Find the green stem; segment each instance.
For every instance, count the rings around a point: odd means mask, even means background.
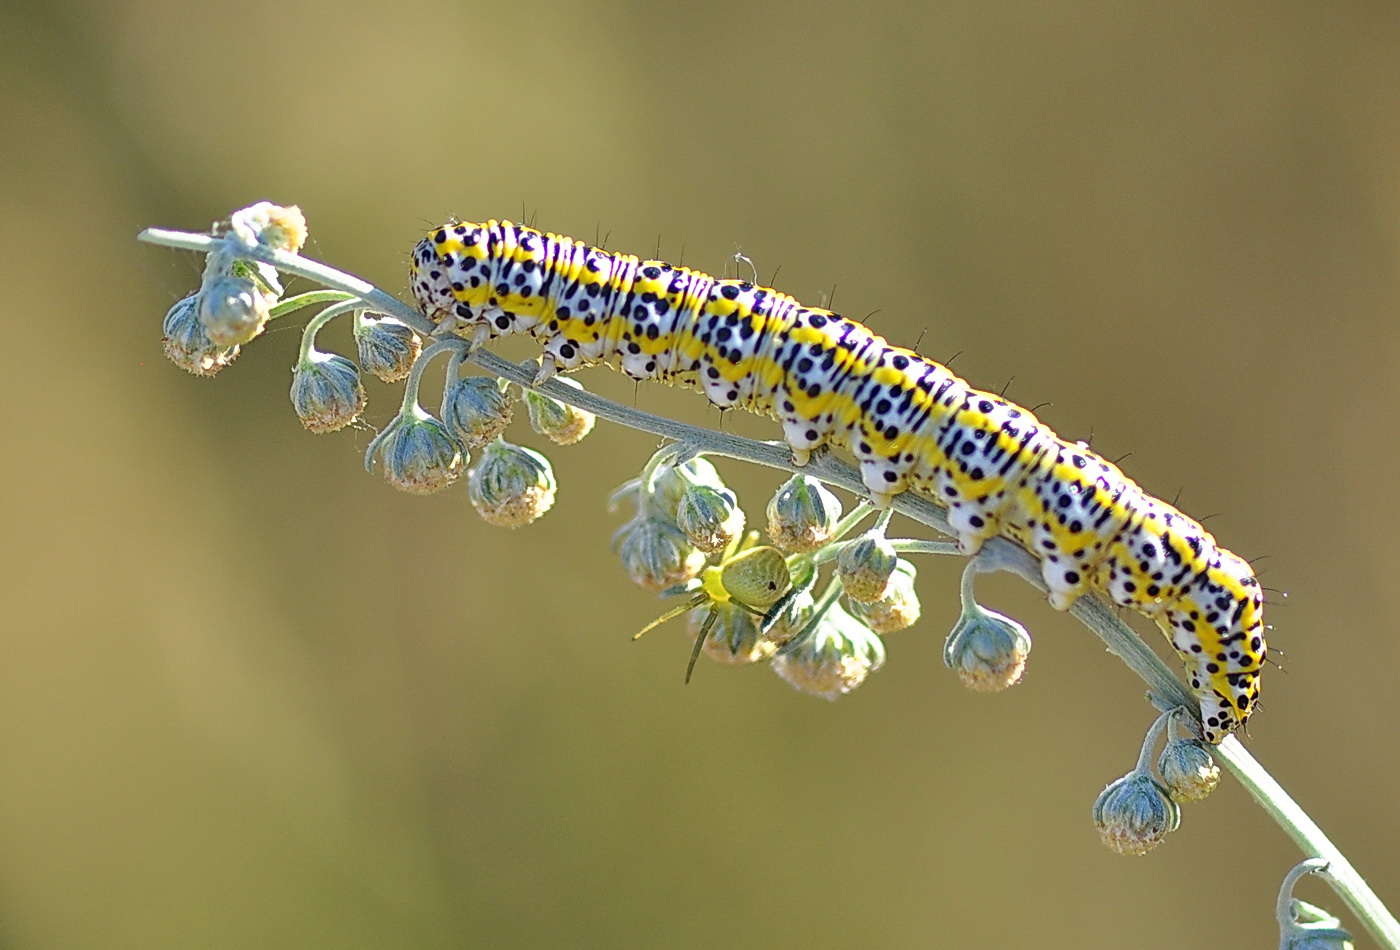
[[[283,299],[269,310],[269,319],[275,319],[294,312],[305,307],[325,303],[336,303],[344,301],[357,299],[355,295],[335,290],[319,290],[305,293]]]
[[[628,407],[552,380],[535,387],[536,360],[518,366],[482,348],[470,356],[471,360],[490,373],[544,393],[609,421],[685,444],[706,455],[728,457],[788,472],[802,472],[862,498],[868,493],[856,468],[826,452],[815,453],[804,468],[793,465],[790,448],[783,442],[762,442],[697,427]],[[1218,756],[1258,802],[1306,854],[1329,861],[1326,879],[1384,948],[1400,950],[1400,925],[1348,861],[1233,735],[1215,747]],[[1155,704],[1165,711],[1183,705],[1199,729],[1195,699],[1164,663],[1101,597],[1091,594],[1080,598],[1070,611],[1148,684]],[[369,310],[391,315],[422,333],[431,334],[437,326],[421,314],[366,281],[297,255],[259,247],[238,250],[239,256],[264,261],[284,271],[358,297]],[[989,539],[980,551],[981,572],[1002,570],[1017,574],[1041,591],[1045,589],[1035,557],[1006,538]],[[906,491],[893,499],[892,509],[949,537],[955,536],[943,511],[924,495]],[[206,253],[226,251],[225,241],[204,235],[147,228],[138,238],[145,242]]]
[[[353,298],[342,302],[326,307],[308,322],[304,328],[300,344],[299,359],[299,364],[305,364],[314,350],[315,337],[319,330],[332,319],[344,313],[354,311],[360,308],[360,303],[358,299]]]
[[[912,553],[917,554],[950,555],[962,556],[962,551],[957,541],[938,541],[914,539],[897,539],[890,542],[896,552],[903,554]]]
[[[1330,867],[1324,859],[1312,858],[1302,862],[1290,870],[1281,885],[1276,905],[1276,916],[1282,929],[1295,924],[1292,908],[1293,891],[1298,881],[1303,877],[1314,872],[1325,876]]]
[[[1158,716],[1146,733],[1134,772],[1151,775],[1153,768],[1153,758],[1158,743],[1171,718],[1175,715],[1175,710],[1164,712]]]
[[[840,520],[834,528],[829,543],[839,540],[855,527],[867,516],[876,509],[868,501],[862,500],[845,517]],[[888,513],[892,515],[892,511]]]
[[[439,341],[426,348],[415,362],[406,381],[401,408],[401,414],[408,414],[418,403],[418,393],[422,377],[429,363],[442,353],[456,353],[465,351],[468,345],[465,341],[455,338]]]

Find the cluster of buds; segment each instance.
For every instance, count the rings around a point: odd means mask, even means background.
[[[638,478],[615,491],[614,500],[632,499],[635,515],[615,534],[613,547],[628,574],[639,587],[666,595],[689,595],[688,601],[661,619],[687,612],[695,650],[727,666],[769,661],[780,676],[799,690],[830,699],[851,691],[884,663],[886,652],[881,636],[909,626],[920,616],[913,568],[884,536],[885,515],[872,530],[852,541],[841,540],[870,510],[864,506],[843,522],[841,502],[823,484],[807,475],[795,475],[779,488],[767,506],[767,544],[760,544],[757,531],[743,535],[745,519],[736,496],[709,462],[699,457],[674,465],[663,450]],[[823,593],[814,595],[822,564],[837,565]]]
[[[214,231],[220,240],[208,255],[200,289],[172,306],[164,321],[164,348],[172,361],[195,375],[212,376],[228,365],[270,320],[314,304],[329,304],[306,323],[292,377],[289,400],[305,428],[314,433],[332,432],[360,422],[367,404],[361,370],[387,383],[406,381],[400,410],[371,443],[364,458],[368,469],[377,461],[387,482],[402,491],[426,495],[445,489],[466,473],[470,503],[485,521],[512,527],[530,523],[551,509],[557,488],[550,462],[536,451],[505,441],[502,435],[512,419],[514,402],[525,399],[534,431],[563,446],[578,441],[593,428],[594,416],[535,390],[521,393],[493,377],[464,376],[467,343],[448,339],[425,349],[419,333],[399,319],[373,311],[362,298],[340,291],[315,292],[286,300],[274,266],[248,257],[264,250],[296,254],[307,239],[306,222],[299,209],[262,202],[238,212]],[[440,353],[450,354],[440,413],[435,417],[418,403],[419,387],[427,365]],[[353,314],[356,359],[318,349],[317,333],[341,314]],[[473,467],[473,450],[482,453]],[[570,379],[562,384],[582,389]]]
[[[613,493],[610,506],[614,509],[625,500],[631,499],[635,507],[634,516],[613,535],[612,546],[632,582],[643,589],[656,593],[696,580],[706,565],[707,553],[680,525],[678,519],[683,499],[702,489],[720,492],[728,492],[715,467],[704,458],[695,458],[678,465],[665,463],[648,467],[641,477],[627,482]],[[737,530],[723,541],[726,547],[738,534]],[[711,539],[707,535],[700,540],[706,543]]]
[[[1183,738],[1176,735],[1178,711],[1162,714],[1147,732],[1136,767],[1126,775],[1109,784],[1095,801],[1092,811],[1093,820],[1105,845],[1120,854],[1141,855],[1155,847],[1180,824],[1180,805],[1206,798],[1219,782],[1219,769],[1205,744],[1192,737]],[[1167,740],[1157,763],[1157,775],[1152,772],[1152,753],[1165,730]]]
[[[238,356],[240,348],[263,331],[283,291],[276,269],[269,264],[243,259],[238,253],[257,246],[296,254],[308,236],[304,217],[296,206],[282,207],[264,201],[235,213],[223,230],[223,242],[217,251],[208,254],[200,288],[171,307],[163,321],[163,343],[166,355],[176,365],[197,376],[214,376]]]

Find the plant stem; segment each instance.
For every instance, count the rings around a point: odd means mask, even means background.
[[[703,454],[728,457],[787,472],[806,474],[863,498],[868,494],[857,469],[827,452],[816,453],[805,467],[794,466],[790,448],[783,442],[762,442],[698,427],[634,409],[554,380],[535,386],[536,361],[515,365],[482,348],[468,357],[486,371],[628,427],[671,439]],[[1234,736],[1229,736],[1214,748],[1217,755],[1255,799],[1306,855],[1328,861],[1328,871],[1322,875],[1386,950],[1400,950],[1400,924],[1331,841]],[[1069,611],[1149,686],[1151,702],[1164,712],[1182,706],[1199,728],[1197,701],[1151,648],[1099,596],[1090,594],[1080,598]],[[371,284],[307,258],[261,247],[238,248],[238,256],[262,261],[290,273],[358,297],[366,310],[391,315],[422,333],[431,336],[438,327],[420,313]],[[1018,575],[1044,592],[1038,563],[1030,553],[1004,538],[991,538],[980,550],[978,573],[1000,570]],[[138,236],[143,242],[207,253],[225,251],[231,246],[218,237],[148,228]],[[942,509],[915,492],[905,492],[893,498],[893,510],[949,536],[954,536]],[[828,602],[826,591],[817,609]]]

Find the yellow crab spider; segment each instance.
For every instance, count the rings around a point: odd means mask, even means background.
[[[775,547],[757,544],[759,533],[753,530],[741,539],[735,537],[717,564],[706,567],[697,581],[692,581],[694,593],[686,602],[666,612],[634,635],[634,640],[660,625],[691,610],[710,605],[710,610],[696,638],[687,668],[685,680],[689,682],[700,651],[717,617],[719,604],[731,603],[761,618],[788,592],[792,585],[791,576],[786,557]]]

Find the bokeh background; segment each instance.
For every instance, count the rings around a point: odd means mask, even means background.
[[[360,468],[371,430],[305,435],[286,402],[297,330],[277,326],[215,381],[190,378],[161,359],[160,317],[197,283],[198,259],[134,242],[142,226],[199,228],[256,199],[301,204],[313,227],[308,253],[402,293],[408,248],[439,220],[533,215],[547,228],[722,272],[738,248],[800,300],[823,299],[905,343],[1030,406],[1067,437],[1086,438],[1146,487],[1202,518],[1224,544],[1260,561],[1288,674],[1270,669],[1248,743],[1391,901],[1400,901],[1396,665],[1400,658],[1400,448],[1400,13],[1393,4],[812,3],[8,2],[0,6],[0,279],[5,289],[0,605],[0,944],[6,947],[1158,947],[1273,944],[1272,900],[1297,851],[1232,782],[1186,813],[1183,829],[1147,859],[1123,859],[1100,847],[1087,815],[1096,792],[1131,766],[1150,714],[1139,684],[1090,635],[1011,578],[982,584],[983,599],[1029,624],[1037,643],[1025,684],[999,697],[966,694],[940,664],[940,643],[956,617],[956,564],[928,563],[921,576],[925,620],[891,639],[888,667],[834,705],[798,694],[765,670],[704,667],[683,687],[687,642],[677,629],[628,640],[662,605],[629,585],[608,552],[607,491],[639,470],[656,440],[606,425],[578,447],[550,451],[562,486],[556,511],[519,533],[485,526],[459,487],[429,499],[400,495]],[[591,371],[588,386],[650,410],[716,424],[702,398]],[[776,475],[721,466],[757,516]],[[371,381],[371,423],[388,421],[398,392]],[[776,429],[728,415],[723,424],[757,435]],[[1342,908],[1315,882],[1304,895]]]

